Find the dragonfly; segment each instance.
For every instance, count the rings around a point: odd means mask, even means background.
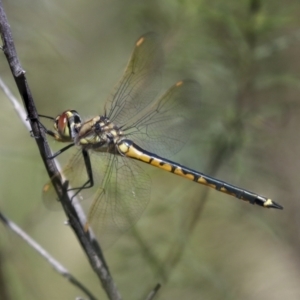
[[[199,83],[193,80],[181,80],[176,83],[160,97],[158,97],[163,51],[157,34],[150,32],[142,36],[136,41],[134,49],[123,76],[106,102],[103,114],[83,121],[76,110],[67,110],[53,119],[54,123],[54,130],[45,131],[57,141],[69,144],[54,155],[55,156],[74,146],[77,150],[59,176],[65,177],[73,188],[69,188],[87,205],[87,227],[91,227],[100,241],[102,236],[117,236],[131,227],[140,217],[150,199],[151,189],[151,180],[141,165],[144,163],[174,174],[256,205],[266,208],[282,209],[283,207],[270,199],[194,170],[165,158],[179,151],[187,141],[189,119],[186,114],[188,104],[192,105],[199,102],[200,88]],[[50,182],[44,186],[43,196],[47,203],[50,199],[55,199],[54,190]]]

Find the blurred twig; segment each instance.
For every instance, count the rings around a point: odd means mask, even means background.
[[[254,55],[256,44],[255,16],[259,12],[260,6],[260,0],[250,0],[248,25],[244,35],[244,38],[249,48],[249,55],[247,58],[247,68],[243,67],[242,70],[243,77],[239,79],[234,106],[234,115],[225,126],[226,130],[231,133],[232,138],[229,138],[222,132],[214,138],[211,148],[211,154],[204,172],[212,176],[215,176],[224,163],[230,160],[243,146],[245,131],[243,120],[241,117],[243,115],[244,103],[249,95],[253,93],[253,84],[256,73],[256,67]],[[186,218],[184,241],[177,242],[173,244],[167,254],[162,267],[167,275],[170,276],[171,272],[180,260],[183,254],[189,238],[192,234],[194,229],[201,219],[201,217],[208,199],[209,189],[205,189],[200,197],[196,195],[191,208],[189,218]],[[168,277],[164,279],[167,281]]]
[[[161,261],[158,257],[152,250],[151,246],[149,245],[149,241],[145,238],[135,226],[131,229],[131,234],[138,245],[140,250],[140,254],[145,260],[151,268],[156,275],[157,276],[164,281],[166,280],[168,276],[164,267]]]
[[[161,286],[160,284],[157,284],[154,288],[148,295],[145,300],[150,300],[154,299],[154,298],[157,294],[157,293],[159,290]]]
[[[71,203],[67,193],[67,183],[63,183],[61,179],[54,175],[58,173],[58,171],[54,161],[47,158],[51,155],[51,151],[45,137],[45,134],[41,128],[38,118],[38,114],[26,79],[25,72],[21,66],[16,51],[13,40],[12,35],[1,0],[0,1],[0,24],[1,36],[3,43],[3,50],[6,57],[17,86],[21,96],[27,113],[33,136],[34,136],[43,161],[53,185],[63,206],[65,212],[69,219],[69,223],[74,231],[80,243],[89,259],[91,266],[99,278],[106,293],[110,299],[121,299],[121,297],[110,274],[101,250],[97,242],[91,238],[91,235],[85,232],[76,211]]]
[[[0,221],[7,227],[20,237],[27,243],[36,251],[49,262],[54,269],[61,275],[69,280],[69,282],[73,284],[86,294],[89,298],[90,299],[96,299],[89,290],[80,283],[68,270],[55,259],[43,248],[27,234],[18,226],[13,222],[3,215],[1,211],[0,212]],[[3,299],[7,299],[5,298],[0,298]],[[0,260],[0,264],[1,266],[1,262]]]
[[[18,101],[14,96],[2,79],[1,77],[0,80],[0,87],[3,91],[7,97],[9,101],[11,101],[12,104],[20,119],[26,127],[29,131],[30,130],[30,126],[28,120],[27,122],[27,117],[24,110],[21,106]]]
[[[0,253],[0,299],[5,300],[10,300],[11,298],[9,294],[7,280],[5,276],[4,268],[3,263],[3,257],[1,251]]]

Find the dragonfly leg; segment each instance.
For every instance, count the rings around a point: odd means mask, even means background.
[[[54,131],[47,129],[38,119],[38,121],[40,125],[43,129],[45,133],[55,138],[56,140],[57,135]],[[55,119],[55,118],[49,116],[41,115],[37,115],[40,117],[49,119],[53,121],[54,123]]]
[[[88,180],[80,187],[68,189],[68,191],[76,191],[74,195],[71,198],[71,202],[74,197],[76,197],[83,189],[87,189],[90,188],[94,186],[94,181],[92,169],[90,158],[88,151],[84,149],[82,149],[82,153],[84,160],[85,165],[88,178]]]
[[[46,134],[51,136],[52,137],[56,140],[60,140],[60,139],[59,135],[55,132],[46,128],[39,120],[39,123],[42,128]],[[52,155],[47,157],[48,159],[52,159],[56,157],[70,148],[76,144],[72,143],[64,147],[58,151],[56,152]],[[52,117],[43,115],[39,115],[39,117],[41,117],[49,119],[55,121],[56,119]]]
[[[51,159],[52,159],[56,157],[67,150],[75,145],[76,144],[72,143],[64,147],[58,151],[53,154],[52,156],[49,156],[46,158]]]
[[[37,120],[37,121],[42,129],[43,129],[45,133],[51,136],[56,139],[57,139],[57,134],[54,134],[56,133],[52,131],[47,129],[38,119],[34,118],[31,119],[33,120]],[[55,121],[55,119],[51,117],[40,115],[38,116],[48,118],[50,119],[54,121]],[[32,131],[30,131],[31,138],[32,137],[36,139],[40,137],[38,136],[34,136],[32,133]],[[28,116],[26,120],[30,119],[29,118]]]

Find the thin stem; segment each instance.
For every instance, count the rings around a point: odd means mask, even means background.
[[[150,292],[146,298],[145,300],[150,300],[154,299],[154,298],[157,294],[157,293],[159,290],[161,286],[162,285],[158,284],[154,287],[154,289],[150,291]]]
[[[96,299],[89,290],[76,279],[62,264],[53,257],[40,245],[34,240],[17,225],[6,217],[0,210],[0,220],[5,226],[11,230],[21,238],[37,252],[48,261],[49,264],[60,274],[64,277],[68,279],[70,283],[71,283],[77,287],[87,295],[91,300]]]
[[[35,138],[41,156],[50,178],[60,200],[64,210],[68,218],[69,222],[88,258],[93,269],[99,278],[106,293],[109,299],[122,299],[111,276],[99,245],[89,232],[87,233],[84,231],[83,226],[77,212],[71,203],[67,191],[67,182],[63,183],[61,178],[55,175],[59,173],[54,160],[47,158],[51,155],[51,151],[46,139],[45,133],[38,119],[38,113],[23,69],[18,59],[10,28],[1,0],[0,1],[0,26],[1,36],[3,43],[3,50],[23,101],[31,128],[32,134]]]

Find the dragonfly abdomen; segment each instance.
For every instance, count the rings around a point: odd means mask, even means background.
[[[155,154],[149,152],[143,149],[130,140],[122,139],[117,144],[119,151],[124,155],[131,158],[147,163],[164,170],[175,174],[198,183],[202,184],[224,193],[233,196],[237,198],[248,202],[252,204],[256,204],[263,207],[269,208],[273,208],[282,209],[281,206],[270,199],[240,188],[209,176],[205,174],[191,169],[169,160],[163,158]]]

